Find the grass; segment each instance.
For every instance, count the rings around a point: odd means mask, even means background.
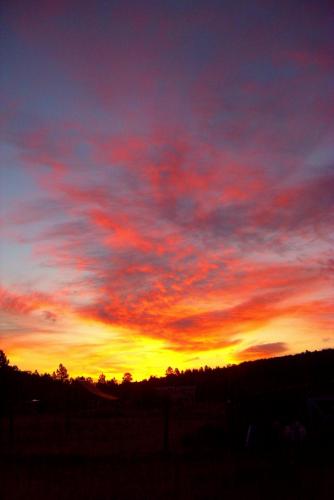
[[[276,457],[272,454],[251,455],[242,449],[234,450],[210,442],[208,446],[195,439],[191,448],[185,445],[184,435],[197,435],[204,426],[216,426],[220,420],[218,407],[205,412],[193,409],[172,413],[170,421],[170,450],[168,454],[162,452],[163,434],[163,419],[161,413],[152,411],[135,411],[116,417],[72,416],[70,420],[61,415],[34,415],[17,417],[15,423],[15,438],[13,444],[8,441],[7,421],[3,422],[0,444],[0,500],[41,499],[45,500],[108,499],[115,500],[140,499],[253,499],[301,499],[305,500],[332,499],[334,488],[334,467],[330,461],[320,461],[317,456],[309,453],[306,459],[290,465],[286,459]]]

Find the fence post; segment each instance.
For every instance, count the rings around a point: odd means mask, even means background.
[[[169,428],[170,408],[170,402],[168,396],[167,396],[164,401],[163,406],[163,452],[167,454],[168,454],[169,450]]]

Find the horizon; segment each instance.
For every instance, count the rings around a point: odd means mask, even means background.
[[[333,10],[329,2],[288,2],[192,0],[95,1],[56,2],[11,0],[3,4],[1,123],[0,252],[0,349],[22,370],[53,373],[61,362],[72,376],[97,377],[99,373],[119,379],[128,371],[138,380],[162,375],[169,366],[183,370],[226,365],[334,347],[334,152],[333,99],[334,67]]]
[[[210,366],[206,365],[195,368],[188,368],[185,370],[180,370],[176,367],[168,366],[162,375],[153,375],[140,379],[136,379],[135,374],[127,372],[123,374],[122,378],[118,379],[114,377],[108,378],[105,373],[101,372],[92,377],[91,376],[77,375],[74,378],[63,363],[59,363],[52,373],[46,372],[42,373],[37,370],[23,370],[19,367],[11,363],[11,361],[2,350],[0,350],[5,356],[8,363],[8,367],[30,375],[46,376],[57,379],[56,373],[60,367],[65,367],[69,382],[75,381],[78,379],[86,379],[85,381],[95,384],[99,383],[99,376],[102,375],[105,377],[105,383],[114,382],[118,385],[122,384],[124,375],[131,375],[131,379],[128,383],[137,383],[146,382],[152,379],[160,380],[161,379],[165,379],[171,376],[176,378],[184,375],[188,372],[204,372],[209,371],[222,370],[237,367],[246,363],[250,363],[251,364],[263,361],[268,361],[268,362],[288,357],[297,357],[305,355],[310,355],[322,353],[326,351],[334,351],[334,347],[329,347],[323,349],[310,351],[308,350],[291,354],[284,354],[275,356],[252,359],[237,362],[224,365]],[[171,373],[167,373],[170,369]]]

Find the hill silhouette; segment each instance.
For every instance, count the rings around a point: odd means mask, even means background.
[[[299,394],[303,396],[310,396],[321,393],[331,393],[334,389],[334,349],[326,349],[321,351],[305,352],[298,354],[246,362],[236,365],[212,368],[207,366],[197,369],[182,370],[167,368],[165,377],[152,377],[139,382],[133,382],[125,377],[119,385],[115,379],[108,380],[104,377],[95,383],[88,377],[69,378],[66,368],[60,363],[60,369],[66,373],[42,374],[23,371],[11,365],[5,354],[1,350],[0,363],[0,388],[1,400],[4,406],[9,404],[19,411],[24,410],[24,404],[35,400],[50,410],[59,409],[67,403],[73,407],[88,404],[109,394],[122,399],[131,399],[144,402],[149,400],[153,389],[166,386],[187,386],[191,385],[196,387],[196,400],[205,401],[243,400],[244,398],[284,394]],[[94,388],[103,389],[103,394],[97,392]]]
[[[165,377],[151,377],[140,382],[132,382],[128,373],[119,384],[100,375],[98,383],[82,376],[72,380],[63,364],[51,375],[25,372],[10,364],[5,354],[0,350],[0,470],[2,474],[1,499],[35,498],[223,498],[268,498],[268,490],[273,498],[329,498],[326,491],[331,491],[333,463],[334,429],[334,348],[325,350],[247,362],[232,366],[181,371],[168,367]]]

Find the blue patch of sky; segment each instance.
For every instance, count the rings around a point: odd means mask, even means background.
[[[13,35],[6,37],[6,48],[4,52],[2,78],[2,98],[5,103],[11,102],[15,104],[15,109],[22,111],[28,116],[44,119],[57,118],[75,119],[81,116],[81,105],[84,95],[79,81],[73,82],[51,56],[41,47],[32,46],[25,44]]]
[[[14,202],[28,200],[37,195],[39,191],[39,189],[32,177],[28,175],[28,172],[19,156],[19,151],[15,146],[4,143],[0,143],[1,171],[1,181],[0,185],[1,203],[0,207],[3,214]]]
[[[1,283],[3,287],[8,287],[22,283],[22,280],[26,280],[28,275],[32,272],[33,263],[31,259],[31,252],[32,248],[31,245],[24,245],[6,241],[2,238],[0,246],[0,265]]]

